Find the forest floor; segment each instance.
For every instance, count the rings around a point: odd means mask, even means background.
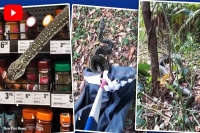
[[[90,57],[97,46],[105,45],[98,41],[99,22],[103,15],[106,19],[106,26],[104,32],[104,37],[111,39],[114,43],[114,48],[113,46],[112,54],[105,57],[111,65],[118,66],[124,66],[137,67],[137,21],[138,23],[137,16],[137,11],[125,10],[114,9],[104,8],[88,7],[80,6],[74,6],[73,11],[73,15],[72,19],[73,23],[72,27],[72,44],[73,48],[72,51],[74,51],[73,56],[73,84],[74,98],[76,102],[80,96],[81,92],[83,91],[85,82],[83,76],[83,69],[89,66],[89,61]],[[124,130],[125,133],[130,133],[134,131],[135,125],[135,105],[134,102],[128,113]]]

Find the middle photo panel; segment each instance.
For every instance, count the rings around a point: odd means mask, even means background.
[[[134,131],[135,96],[137,65],[137,33],[138,11],[136,10],[114,8],[91,6],[77,5],[73,5],[72,22],[72,40],[73,62],[72,68],[73,72],[73,85],[75,105],[74,110],[75,118],[74,116],[75,129],[80,130],[86,130],[108,132],[122,133],[124,131]]]

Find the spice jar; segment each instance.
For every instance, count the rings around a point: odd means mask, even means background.
[[[44,18],[42,23],[44,27],[48,26],[53,19],[54,18],[50,15],[46,15],[48,16],[44,16],[46,17]]]
[[[51,133],[52,122],[53,112],[50,110],[42,109],[38,109],[36,115],[36,129],[35,133]]]
[[[4,27],[3,29],[4,23],[3,19],[4,21],[3,16],[4,15],[0,14],[0,40],[3,40],[4,38],[4,32],[3,34],[4,30],[3,32]]]
[[[15,132],[17,128],[16,126],[15,113],[14,113],[10,111],[8,112],[6,112],[5,115],[5,119],[4,132],[7,133],[15,133]]]
[[[39,77],[36,75],[38,75],[38,71],[37,64],[36,60],[32,60],[27,66],[26,71],[26,78],[28,79],[29,78],[27,74],[32,74],[36,76],[34,77]],[[35,79],[37,80],[38,78]]]
[[[19,26],[18,22],[6,22],[5,25],[5,31],[7,34],[6,35],[6,39],[19,39],[19,34],[16,32],[19,32]]]
[[[0,124],[1,130],[0,128],[0,132],[4,133],[4,126],[5,114],[4,112],[1,112],[0,115],[1,120]]]
[[[62,30],[58,32],[55,36],[56,39],[68,39],[69,35],[68,37],[69,32],[67,31],[68,29],[68,25],[66,25],[61,29]],[[54,13],[56,17],[64,8],[63,6],[62,6],[60,6],[54,10]]]
[[[47,61],[48,63],[48,71],[49,83],[53,82],[52,81],[52,60],[48,58],[43,58],[42,61]]]
[[[38,62],[39,76],[39,81],[40,85],[39,86],[39,90],[48,90],[49,77],[48,76],[48,62],[46,61],[40,61]]]
[[[60,62],[56,62],[55,65],[55,83],[57,84],[56,87],[56,91],[70,91],[71,89],[71,84],[70,86],[71,80],[71,66],[69,62],[63,61],[58,61]]]
[[[7,68],[6,59],[0,59],[0,66],[6,71],[8,67]],[[2,84],[0,84],[0,89],[5,89],[5,84],[0,83]]]
[[[35,121],[36,117],[36,110],[32,108],[24,108],[22,111],[23,123],[23,127],[27,129],[22,133],[35,133],[35,129],[36,123],[35,124],[36,120]]]
[[[72,116],[68,113],[61,113],[60,116],[60,132],[66,132],[70,131],[71,117]]]
[[[0,80],[4,83],[15,83],[15,81],[10,81],[7,76],[7,72],[1,67],[0,68]],[[6,84],[7,87],[11,89],[19,89],[20,88],[20,84]]]
[[[36,17],[32,16],[31,16],[27,19],[26,24],[27,28],[28,27],[29,32],[28,37],[29,35],[29,39],[35,39],[39,33],[37,33],[37,22]]]
[[[27,35],[28,29],[28,28],[26,24],[26,23],[28,16],[28,12],[27,11],[23,12],[23,17],[21,21],[20,22],[20,32],[25,32],[20,34],[20,39],[28,39],[28,33]]]
[[[37,76],[36,75],[31,73],[27,73],[26,77],[27,75],[27,82],[28,82],[27,86],[27,90],[37,90],[37,87],[36,82]]]

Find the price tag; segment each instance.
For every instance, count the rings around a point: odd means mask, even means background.
[[[73,108],[73,99],[72,94],[51,94],[51,107],[55,107],[68,108]]]
[[[32,104],[33,102],[33,96],[32,92],[17,92],[16,90],[15,95],[15,104]]]
[[[71,44],[69,40],[52,40],[54,41],[50,41],[50,54],[71,54]]]
[[[0,91],[0,104],[14,104],[15,102],[14,103],[15,97],[14,99],[15,95],[14,94],[16,93],[9,91]]]
[[[10,53],[10,41],[0,41],[0,53]]]
[[[22,41],[18,41],[18,53],[24,53],[28,48],[33,41],[34,40],[20,40]]]
[[[38,105],[50,105],[50,92],[33,92],[33,104]]]

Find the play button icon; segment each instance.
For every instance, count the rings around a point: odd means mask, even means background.
[[[23,12],[22,6],[20,5],[5,5],[4,8],[4,17],[5,21],[18,21],[22,20]]]
[[[15,15],[17,13],[15,11],[11,9],[11,16]]]

